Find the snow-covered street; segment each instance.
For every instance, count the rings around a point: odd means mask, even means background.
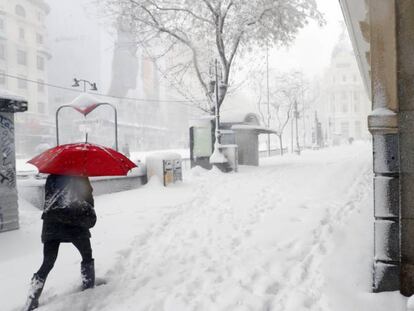
[[[301,156],[274,157],[262,159],[259,167],[240,167],[239,173],[224,174],[216,170],[208,171],[196,168],[185,172],[184,183],[165,188],[155,179],[139,189],[94,198],[98,221],[96,227],[91,230],[97,278],[103,279],[108,283],[80,293],[80,255],[70,243],[61,245],[58,260],[46,283],[39,311],[92,310],[214,311],[251,310],[299,311],[304,310],[343,311],[394,311],[405,310],[405,299],[398,293],[371,294],[371,270],[373,251],[372,155],[369,144],[357,144],[317,151],[307,151]],[[31,276],[40,266],[42,255],[40,211],[20,200],[21,230],[0,234],[0,310],[14,310],[23,305]]]

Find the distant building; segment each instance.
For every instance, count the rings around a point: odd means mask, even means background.
[[[188,129],[186,112],[177,122],[176,108],[178,104],[162,101],[169,98],[168,90],[161,86],[160,77],[157,65],[138,46],[131,32],[119,22],[104,27],[98,17],[96,7],[86,0],[57,1],[48,0],[52,10],[47,23],[50,32],[50,46],[54,56],[49,69],[50,77],[54,84],[69,87],[73,84],[73,78],[86,79],[97,84],[98,92],[89,92],[101,101],[110,103],[118,108],[118,134],[120,151],[127,145],[130,151],[182,147],[184,138],[188,138]],[[81,115],[69,110],[61,110],[61,142],[65,143],[85,138],[79,130],[86,125],[90,128],[89,141],[109,146],[114,145],[113,133],[114,129],[113,110],[103,106],[90,114],[85,121]],[[59,106],[69,103],[80,94],[74,91],[50,88],[49,96],[53,115]],[[177,124],[182,127],[177,134]]]
[[[350,41],[344,32],[340,37],[332,53],[330,67],[326,70],[321,87],[322,97],[322,106],[319,112],[319,117],[322,124],[323,134],[326,141],[331,144],[337,144],[353,140],[364,140],[370,138],[367,126],[367,117],[370,110],[370,101],[366,92]]]
[[[29,103],[29,110],[25,114],[16,114],[16,148],[18,156],[32,154],[38,144],[47,143],[52,138],[53,124],[49,119],[48,89],[43,83],[48,83],[47,66],[51,55],[45,43],[47,35],[45,21],[50,9],[46,2],[42,0],[9,0],[0,2],[0,87],[25,97]]]
[[[70,89],[73,82],[73,78],[84,79],[95,82],[98,86],[99,91],[102,91],[102,83],[101,64],[103,51],[100,25],[94,16],[95,12],[90,12],[89,18],[87,15],[85,1],[81,0],[61,1],[47,0],[51,8],[46,25],[49,34],[48,43],[53,54],[48,71],[50,80],[53,84],[69,88]],[[51,107],[52,116],[58,106],[70,103],[79,93],[75,92],[83,90],[83,84],[81,87],[72,91],[55,88],[49,88],[49,96]]]

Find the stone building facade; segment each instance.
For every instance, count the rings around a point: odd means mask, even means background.
[[[370,111],[370,101],[363,83],[351,44],[349,38],[343,33],[340,37],[332,53],[330,66],[326,71],[322,83],[323,104],[320,116],[322,120],[322,127],[324,131],[325,140],[330,144],[338,144],[346,142],[350,139],[361,140],[369,139],[369,134],[367,124],[367,117]]]
[[[43,84],[48,82],[47,67],[51,55],[46,44],[47,34],[45,23],[46,18],[49,13],[49,7],[44,0],[9,0],[0,2],[0,88],[7,90],[25,97],[30,104],[28,113],[16,115],[15,125],[16,131],[16,144],[17,156],[33,152],[38,145],[51,139],[53,132],[53,124],[49,119],[48,88]]]

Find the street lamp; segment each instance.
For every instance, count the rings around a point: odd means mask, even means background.
[[[219,107],[219,96],[225,92],[227,86],[222,83],[222,71],[218,72],[218,62],[216,58],[214,65],[214,69],[210,67],[210,75],[214,74],[214,80],[210,80],[210,91],[213,91],[215,96],[215,140],[213,153],[210,157],[210,163],[226,163],[227,160],[220,150],[220,131],[219,126],[220,122]]]
[[[74,78],[74,85],[73,83],[72,87],[78,87],[81,85],[78,83],[82,82],[83,84],[83,91],[86,92],[86,85],[88,84],[90,86],[90,90],[92,91],[96,91],[98,90],[95,82],[91,82],[87,80]]]

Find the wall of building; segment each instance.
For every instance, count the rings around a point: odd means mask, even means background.
[[[0,113],[0,135],[1,139],[0,144],[0,198],[1,196],[0,205],[0,232],[17,229],[19,225],[18,220],[18,201],[16,187],[16,172],[14,140],[15,136],[14,129],[14,114],[10,113]]]
[[[48,116],[49,111],[48,98],[48,88],[40,84],[26,81],[26,79],[42,83],[48,83],[48,65],[51,55],[47,45],[47,31],[45,23],[46,17],[49,13],[49,7],[43,0],[9,0],[0,2],[0,87],[27,98],[29,105],[28,113],[16,115],[16,147],[18,156],[32,152],[39,143],[50,138],[52,134],[52,124]]]
[[[320,108],[319,116],[322,122],[324,135],[326,140],[329,144],[337,144],[345,142],[350,138],[358,140],[365,140],[370,138],[367,125],[367,116],[371,109],[371,105],[355,58],[349,38],[343,33],[332,53],[331,63],[323,78],[321,87],[322,91],[322,104]]]

